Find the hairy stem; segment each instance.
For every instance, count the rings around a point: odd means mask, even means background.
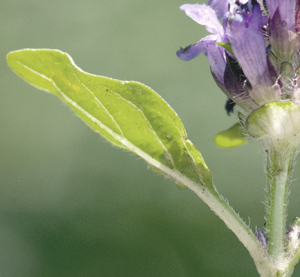
[[[288,196],[289,178],[295,153],[295,149],[285,148],[277,148],[271,147],[267,152],[268,156],[267,163],[267,169],[268,185],[267,192],[268,192],[266,204],[267,204],[266,215],[266,230],[269,243],[268,253],[274,261],[279,261],[284,258],[285,248],[286,217],[287,198]]]
[[[192,190],[210,207],[212,211],[222,219],[226,225],[237,237],[243,244],[247,249],[252,257],[256,265],[257,269],[261,276],[270,276],[269,273],[273,271],[273,265],[267,254],[251,230],[236,213],[223,198],[220,194],[212,192],[208,190],[190,182],[184,182],[184,184]]]

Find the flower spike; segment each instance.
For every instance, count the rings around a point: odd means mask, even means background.
[[[265,137],[275,135],[269,130],[274,130],[276,122],[271,119],[266,126],[266,121],[259,124],[259,117],[268,118],[267,112],[273,117],[272,109],[276,106],[268,104],[275,102],[282,108],[282,118],[278,117],[277,120],[282,120],[288,125],[287,118],[284,114],[284,109],[288,109],[289,105],[283,105],[279,103],[291,102],[293,107],[300,107],[300,4],[300,0],[254,0],[250,1],[244,0],[210,0],[207,5],[189,4],[182,5],[180,9],[196,22],[204,26],[211,34],[199,40],[197,44],[191,45],[177,52],[178,57],[184,60],[189,60],[203,52],[208,58],[213,78],[219,87],[229,99],[226,104],[226,110],[229,115],[237,104],[241,126],[246,126],[245,133],[253,137],[258,137],[252,134],[256,128],[249,126],[249,122],[255,122],[249,119],[253,113],[259,116],[255,123],[266,130],[260,130]],[[290,133],[299,133],[300,129],[295,125],[286,137],[290,139]],[[283,141],[285,136],[276,133]],[[299,109],[295,108],[292,112],[297,113]],[[219,23],[218,18],[222,18],[222,24]]]

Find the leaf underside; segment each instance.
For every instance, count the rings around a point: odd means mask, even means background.
[[[147,161],[151,166],[161,173],[178,181],[183,176],[200,185],[209,188],[214,191],[211,179],[211,175],[200,153],[188,139],[183,125],[177,114],[173,110],[158,94],[148,87],[140,83],[131,81],[122,81],[90,74],[77,67],[69,55],[58,50],[36,49],[26,49],[12,52],[7,55],[7,61],[12,70],[32,85],[42,90],[55,94],[71,107],[85,123],[115,145],[133,152]]]

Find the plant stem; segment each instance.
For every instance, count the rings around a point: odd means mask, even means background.
[[[237,237],[243,244],[247,249],[252,257],[256,265],[257,269],[261,276],[272,276],[268,274],[274,270],[273,265],[267,254],[251,230],[228,204],[221,195],[216,192],[214,193],[207,189],[199,187],[199,186],[189,181],[190,182],[182,182],[192,190],[210,207],[212,211],[222,219],[226,225]]]
[[[289,184],[289,178],[292,166],[295,151],[294,147],[293,149],[280,147],[276,148],[272,146],[267,152],[268,156],[267,161],[267,171],[268,185],[267,192],[268,192],[266,204],[267,204],[266,213],[266,231],[269,244],[268,252],[270,256],[275,262],[283,259],[285,251],[286,214],[286,210]]]

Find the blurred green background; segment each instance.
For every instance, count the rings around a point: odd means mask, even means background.
[[[1,141],[0,156],[0,276],[8,277],[17,276],[65,276],[164,276],[181,277],[206,276],[238,277],[258,276],[252,259],[243,246],[216,216],[191,191],[179,189],[173,182],[153,173],[144,162],[132,154],[113,147],[79,120],[70,109],[57,98],[29,86],[9,70],[4,57],[10,51],[25,48],[55,48],[69,53],[79,67],[88,72],[124,80],[135,80],[145,83],[159,93],[175,110],[181,118],[193,143],[200,149],[213,174],[218,189],[253,229],[264,225],[264,188],[265,184],[263,151],[256,142],[230,150],[219,149],[213,145],[214,134],[236,122],[236,115],[227,116],[224,107],[226,98],[213,82],[206,57],[202,55],[189,62],[180,61],[175,54],[179,47],[196,42],[207,33],[205,29],[187,17],[178,7],[186,2],[181,0],[165,1],[127,0],[92,0],[88,1],[68,0],[37,1],[31,0],[1,1],[0,16],[1,55],[0,108]],[[299,182],[292,182],[289,212],[289,223],[296,215],[300,216],[298,196],[300,192]],[[293,180],[299,179],[299,166],[295,166]],[[300,273],[299,267],[294,276]]]

